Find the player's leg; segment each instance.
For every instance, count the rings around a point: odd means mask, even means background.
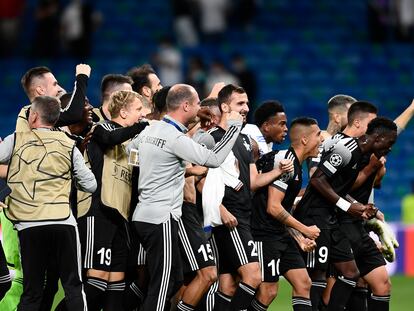
[[[100,310],[103,306],[108,285],[112,251],[111,249],[112,241],[116,231],[116,226],[102,215],[96,215],[94,216],[84,216],[78,219],[78,224],[81,242],[82,258],[82,266],[85,272],[84,285],[87,301],[89,311],[95,311]]]
[[[218,271],[218,285],[215,294],[210,296],[207,305],[209,308],[213,303],[215,311],[224,311],[230,309],[231,300],[237,288],[237,283],[232,273],[236,273],[233,267],[235,258],[233,252],[228,252],[232,247],[232,241],[229,233],[229,229],[224,226],[219,226],[214,228],[213,227],[212,235],[210,240],[216,259]]]
[[[132,248],[129,255],[132,262],[131,265],[131,273],[133,276],[127,286],[125,291],[124,300],[124,307],[126,311],[137,309],[141,306],[145,297],[147,291],[149,278],[146,257],[146,252],[141,243],[137,242],[137,237],[132,239]],[[135,230],[132,230],[132,236],[136,235]]]
[[[389,310],[389,306],[391,290],[391,283],[385,266],[380,266],[370,272],[364,276],[364,280],[366,280],[369,285],[372,292],[370,299],[370,310],[379,310],[377,311]]]
[[[351,311],[367,311],[368,309],[367,298],[368,300],[368,292],[367,283],[361,278],[360,278],[357,283],[348,301],[346,308],[346,310]]]
[[[201,224],[187,208],[183,204],[183,215],[179,222],[179,232],[181,251],[184,267],[184,272],[188,273],[195,272],[196,274],[192,281],[188,284],[183,292],[181,299],[177,307],[179,310],[183,309],[187,310],[194,309],[212,284],[217,280],[217,271],[211,245],[207,240]],[[195,209],[196,206],[189,207]]]
[[[119,311],[123,310],[123,301],[125,289],[125,273],[127,264],[128,254],[128,242],[127,233],[124,224],[119,224],[112,243],[111,248],[111,270],[109,274],[108,285],[106,292],[104,307],[104,311],[110,311],[114,310]]]
[[[230,230],[230,234],[234,243],[235,249],[240,265],[237,271],[240,277],[240,281],[233,297],[231,305],[233,309],[240,310],[245,309],[249,307],[255,295],[256,290],[259,286],[261,282],[261,273],[258,258],[257,246],[252,237],[249,227],[240,225]]]
[[[177,307],[178,310],[190,310],[189,308],[193,309],[197,306],[201,299],[204,295],[204,293],[208,291],[209,287],[216,281],[217,277],[217,270],[215,266],[209,266],[198,270],[196,275],[189,285],[185,289],[182,295],[182,297]],[[180,305],[184,305],[186,307],[181,309]]]
[[[334,266],[331,264],[330,263],[327,273],[326,283],[326,287],[324,290],[322,295],[322,299],[320,308],[326,307],[329,303],[329,301],[332,289],[336,281],[336,274],[334,275],[332,275],[331,270],[334,270]]]
[[[261,277],[262,281],[258,288],[249,310],[254,310],[261,311],[266,310],[277,295],[278,289],[278,284],[280,273],[279,266],[281,255],[281,247],[278,247],[280,243],[273,241],[256,241],[258,255],[260,267]]]
[[[81,266],[80,257],[81,259],[80,242],[79,235],[77,227],[66,225],[56,225],[55,235],[56,235],[55,239],[56,243],[54,246],[56,250],[54,257],[56,258],[58,271],[60,276],[65,295],[67,310],[80,311],[87,309],[87,305],[85,293],[83,288]]]
[[[279,269],[281,274],[288,280],[292,287],[292,304],[294,311],[311,311],[312,307],[310,298],[311,280],[307,272],[303,258],[300,254],[295,242],[289,237],[286,242],[287,246],[283,252],[280,261]]]
[[[317,311],[319,306],[323,302],[322,297],[325,289],[327,285],[326,276],[326,272],[329,266],[330,244],[330,229],[323,229],[322,227],[319,237],[315,240],[317,245],[313,251],[307,253],[301,252],[307,268],[312,284],[311,283],[310,297],[313,310]]]
[[[344,310],[345,307],[360,275],[360,274],[353,256],[351,247],[349,241],[346,237],[343,232],[338,229],[333,229],[331,232],[331,250],[330,258],[339,275],[332,289],[328,306],[328,310]]]
[[[181,260],[179,252],[178,229],[178,225],[177,221],[171,219],[166,222],[159,224],[153,224],[142,222],[134,222],[140,241],[147,252],[148,268],[150,277],[148,291],[143,304],[144,310],[152,310],[163,311],[166,305],[174,294],[177,292],[182,283],[182,273]]]
[[[18,308],[19,311],[29,310],[30,311],[39,309],[42,297],[47,264],[50,254],[49,250],[51,242],[50,238],[53,236],[53,231],[51,231],[50,226],[45,230],[45,226],[40,226],[38,227],[28,228],[18,232],[21,254],[21,262],[24,273],[23,284],[23,291]]]
[[[283,274],[292,286],[292,304],[294,311],[311,311],[312,307],[310,299],[311,280],[307,273],[306,268],[300,269],[292,269]]]

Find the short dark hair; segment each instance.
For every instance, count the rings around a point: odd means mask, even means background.
[[[231,84],[228,84],[225,86],[219,91],[217,99],[219,106],[220,111],[222,112],[221,108],[221,104],[224,103],[228,103],[229,100],[231,96],[234,92],[237,93],[242,94],[246,93],[244,89],[242,87]]]
[[[318,125],[318,123],[316,119],[308,117],[298,117],[294,119],[293,119],[290,125],[290,129],[291,128],[298,125],[310,127],[308,126],[317,125]]]
[[[338,94],[329,99],[328,104],[328,111],[331,111],[337,108],[341,108],[345,109],[347,104],[352,104],[356,102],[357,100],[353,97],[348,95]]]
[[[369,102],[365,101],[358,101],[354,103],[353,103],[349,110],[348,111],[348,124],[352,124],[355,120],[358,117],[362,114],[366,114],[371,113],[375,114],[379,113],[377,107],[373,104]]]
[[[131,77],[133,81],[132,86],[133,90],[138,93],[142,95],[142,89],[144,86],[151,87],[150,82],[148,76],[151,74],[156,74],[154,69],[153,68],[150,64],[143,64],[142,66],[138,67],[134,67],[130,69],[127,73],[127,75]]]
[[[51,71],[48,67],[42,66],[38,66],[40,67],[35,67],[30,69],[22,76],[21,81],[22,86],[24,90],[28,97],[30,97],[30,87],[32,82],[34,78],[42,77],[45,74],[51,72]]]
[[[213,97],[208,97],[210,98],[206,98],[201,101],[200,104],[201,107],[215,107],[220,109],[219,106],[219,104],[217,98]]]
[[[370,121],[368,125],[366,133],[367,135],[371,135],[375,133],[380,134],[385,134],[391,131],[393,131],[397,132],[397,126],[394,121],[388,118],[384,117],[377,117]]]
[[[267,121],[272,117],[279,113],[281,113],[285,112],[283,105],[278,101],[276,100],[270,100],[263,102],[256,110],[254,114],[254,122],[259,128]]]
[[[170,88],[166,97],[167,111],[176,111],[183,101],[189,101],[193,99],[194,95],[191,86],[187,85],[174,85],[176,86]]]
[[[171,86],[166,86],[155,92],[153,96],[152,101],[156,110],[160,113],[161,113],[167,110],[167,106],[166,99]]]
[[[54,126],[58,120],[60,115],[61,108],[60,101],[58,98],[50,96],[38,96],[33,99],[31,106],[32,110],[38,112],[41,119],[43,123],[47,125]]]
[[[133,81],[132,80],[129,76],[127,76],[120,74],[107,74],[102,78],[101,85],[101,96],[103,101],[107,100],[111,94],[107,94],[107,90],[115,85],[127,83],[132,85]]]

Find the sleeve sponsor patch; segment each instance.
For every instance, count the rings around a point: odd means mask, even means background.
[[[273,184],[275,187],[281,189],[282,191],[286,191],[286,190],[288,187],[288,185],[284,182],[278,179],[279,180],[274,181]]]

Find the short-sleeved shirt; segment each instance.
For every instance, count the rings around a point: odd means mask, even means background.
[[[239,180],[244,184],[238,191],[225,185],[225,192],[222,203],[225,207],[233,216],[237,218],[238,222],[242,222],[246,224],[250,224],[251,208],[250,174],[250,164],[254,163],[251,143],[249,137],[244,134],[239,134],[239,135],[232,149],[236,159],[236,163],[235,164],[240,173]],[[217,127],[210,131],[210,133],[213,137],[216,143],[221,140],[225,133],[224,129]]]
[[[328,178],[329,183],[335,192],[340,196],[345,196],[350,190],[356,179],[361,168],[361,160],[363,155],[358,143],[357,139],[346,137],[341,139],[326,152],[322,156],[318,169],[322,171]],[[328,229],[337,226],[337,222],[336,209],[335,205],[327,201],[319,191],[312,187],[310,182],[304,195],[298,204],[294,214],[296,218],[306,224],[316,224],[322,229]]]
[[[266,186],[258,190],[255,194],[253,200],[253,208],[251,225],[253,237],[262,240],[280,240],[287,235],[286,226],[267,213],[268,187]],[[292,160],[294,165],[294,170],[290,173],[284,173],[271,184],[271,186],[284,193],[285,195],[281,203],[283,207],[290,213],[295,199],[301,189],[302,183],[302,167],[295,153],[294,149],[291,146],[289,149],[280,151],[274,151],[264,156],[274,158],[272,168],[278,167],[281,160],[286,159]],[[263,172],[269,171],[270,170],[264,167]]]

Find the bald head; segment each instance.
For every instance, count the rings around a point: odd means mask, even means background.
[[[192,86],[184,84],[177,84],[173,86],[172,86],[168,92],[166,99],[167,108],[168,112],[172,112],[177,110],[181,105],[182,103],[186,102],[191,103],[195,100],[199,98],[196,91]]]

